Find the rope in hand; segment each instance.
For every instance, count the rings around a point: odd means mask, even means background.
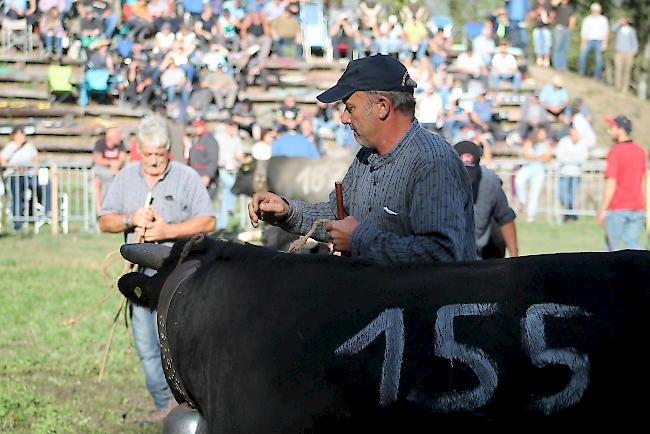
[[[102,277],[104,282],[109,289],[98,302],[80,314],[75,317],[64,320],[63,324],[67,326],[72,325],[84,318],[94,311],[107,301],[117,288],[116,282],[118,279],[129,271],[130,267],[128,262],[124,260],[122,269],[115,280],[110,277],[107,270],[116,262],[118,262],[121,258],[120,252],[116,250],[107,254],[102,263]],[[118,261],[115,260],[117,257]]]
[[[117,288],[116,282],[121,277],[130,271],[135,271],[137,268],[137,264],[130,264],[124,260],[123,266],[117,278],[113,279],[108,275],[108,268],[116,262],[118,262],[121,257],[120,251],[116,250],[107,254],[102,263],[102,278],[109,289],[98,302],[74,318],[64,320],[63,325],[73,325],[97,309],[108,300]],[[106,345],[98,378],[98,383],[102,382],[107,363],[110,350],[117,322],[122,311],[124,309],[125,326],[128,332],[129,325],[126,304],[126,298],[121,295],[118,307],[114,317]],[[144,208],[150,208],[153,199],[151,191],[147,195]],[[140,243],[145,242],[146,228],[136,241],[136,243]],[[131,340],[129,340],[129,347],[128,351],[130,351],[132,346]],[[114,259],[118,258],[118,261]]]
[[[128,319],[126,298],[121,294],[119,305],[114,318],[105,349],[101,368],[99,373],[98,382],[101,383],[103,379],[104,373],[107,365],[108,357],[112,343],[112,340],[119,317],[124,308],[125,322],[128,335]],[[145,201],[144,208],[148,209],[152,206],[153,198],[151,190],[147,195]],[[144,243],[146,236],[146,228],[144,228],[141,235],[137,238],[136,243]],[[130,268],[131,272],[137,271],[138,266],[137,264],[132,264]],[[129,345],[128,349],[130,352],[132,345],[131,341],[129,338]]]
[[[326,225],[330,220],[328,219],[317,219],[312,225],[310,229],[306,234],[290,244],[289,253],[294,253],[301,249],[306,243],[312,234],[315,232],[319,225]],[[344,219],[345,215],[343,203],[343,197],[342,182],[335,182],[335,189],[337,210],[336,217],[338,221]],[[350,256],[348,251],[346,256]]]
[[[312,225],[309,231],[303,236],[302,236],[297,240],[291,243],[289,249],[289,253],[294,253],[301,249],[306,243],[313,233],[317,230],[318,226],[327,224],[331,220],[327,219],[317,219]]]

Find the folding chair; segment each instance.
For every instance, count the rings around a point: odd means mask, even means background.
[[[432,24],[436,26],[437,29],[443,29],[445,37],[449,37],[452,35],[453,25],[453,21],[451,17],[442,15],[437,16],[433,16],[430,20]]]
[[[50,91],[50,101],[53,103],[58,102],[62,102],[70,98],[73,94],[74,87],[72,81],[72,67],[69,65],[50,65],[47,72],[48,78],[48,87]]]
[[[467,48],[472,46],[473,41],[477,36],[481,34],[485,25],[483,22],[468,22],[463,25],[464,34],[463,43],[463,50],[467,49]]]
[[[323,51],[324,57],[331,61],[333,58],[333,47],[329,36],[328,29],[323,10],[323,1],[306,1],[301,4],[300,13],[301,30],[303,39],[303,52],[307,61],[311,60],[312,52],[312,48],[319,48]]]
[[[28,24],[26,19],[12,19],[5,17],[2,18],[1,41],[3,51],[7,52],[13,48],[19,49],[25,52],[33,52],[33,43],[32,26]]]
[[[483,22],[468,22],[463,25],[465,31],[465,35],[469,40],[470,42],[481,33],[485,25]]]
[[[98,68],[96,69],[88,69],[85,73],[80,93],[79,104],[83,106],[87,105],[89,101],[90,93],[103,96],[104,100],[108,96],[110,75],[108,69],[104,68]]]

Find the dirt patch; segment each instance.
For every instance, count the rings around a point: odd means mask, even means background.
[[[152,408],[152,404],[144,385],[140,387],[122,377],[118,381],[117,376],[106,378],[103,383],[97,383],[96,377],[70,376],[53,369],[42,370],[21,373],[12,377],[33,391],[40,407],[39,418],[52,409],[57,412],[68,414],[63,418],[72,425],[75,420],[85,420],[89,427],[96,431],[108,433],[131,433],[158,432],[160,427],[145,422]],[[37,420],[25,421],[27,425],[33,427]]]

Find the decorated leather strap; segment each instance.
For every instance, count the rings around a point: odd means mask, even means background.
[[[199,260],[189,260],[180,264],[170,275],[165,282],[162,288],[158,304],[158,312],[157,317],[161,356],[162,363],[164,374],[174,396],[179,403],[185,402],[189,404],[192,408],[196,409],[197,407],[186,388],[177,370],[177,367],[173,359],[167,333],[167,318],[172,301],[182,283],[194,273],[201,264]]]

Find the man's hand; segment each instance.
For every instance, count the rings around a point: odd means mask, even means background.
[[[121,169],[122,163],[120,160],[116,159],[110,161],[109,166],[111,173],[115,176],[119,171]]]
[[[350,251],[352,234],[356,228],[360,223],[357,219],[351,216],[347,216],[342,220],[331,221],[325,225],[325,229],[329,234],[333,244],[333,248],[335,251],[348,252]]]
[[[171,239],[175,237],[172,230],[172,225],[168,224],[158,213],[153,207],[149,209],[153,216],[153,220],[145,230],[143,227],[138,227],[134,230],[139,239],[144,235],[144,241],[149,242]]]
[[[140,208],[132,213],[129,218],[131,224],[137,228],[141,228],[148,229],[153,225],[154,215],[154,210],[151,208]]]
[[[597,215],[597,222],[600,226],[604,228],[605,226],[605,220],[607,212],[606,210],[600,210]]]
[[[289,211],[289,205],[279,196],[269,192],[261,192],[259,193],[255,193],[251,201],[248,205],[249,216],[251,223],[254,228],[257,228],[260,219],[267,222],[272,223],[276,222],[286,217]]]

